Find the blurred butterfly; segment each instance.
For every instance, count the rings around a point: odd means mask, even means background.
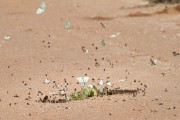
[[[118,36],[119,34],[120,36],[120,32],[116,33],[108,37],[114,38]]]
[[[60,93],[62,96],[66,94],[65,90],[60,90]]]
[[[75,79],[79,81],[78,82],[82,83],[84,87],[85,83],[89,80],[89,77],[79,77]]]
[[[45,79],[44,82],[44,84],[49,84],[51,81],[47,79]]]
[[[7,35],[5,36],[4,37],[5,40],[10,40],[11,38],[11,37]]]
[[[100,87],[101,86],[104,84],[103,80],[100,80],[99,83]]]
[[[46,3],[44,2],[42,3],[41,3],[40,7],[37,9],[36,14],[40,14],[44,12],[46,7]]]
[[[93,85],[89,84],[88,86],[89,88],[93,88]]]
[[[107,80],[106,85],[111,86],[112,86],[111,82],[109,80],[108,82]]]

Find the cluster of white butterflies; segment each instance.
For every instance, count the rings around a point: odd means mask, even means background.
[[[79,81],[78,82],[82,84],[83,88],[87,82],[88,82],[89,78],[90,77],[78,77],[75,79]],[[63,87],[63,89],[61,89],[60,88],[60,87],[57,83],[56,86],[59,90],[60,89],[60,90],[59,91],[62,96],[64,96],[64,94],[67,98],[66,93],[67,90],[68,92],[68,86]],[[109,81],[108,80],[105,84],[103,81],[104,80],[100,80],[98,84],[99,85],[102,87],[105,85],[110,86],[112,86],[112,83]],[[45,79],[44,82],[44,84],[49,84],[51,81],[47,79]],[[115,83],[124,82],[126,81],[123,79],[121,80],[117,80],[119,81]],[[89,88],[93,88],[93,85],[91,84],[88,85]],[[49,94],[58,94],[53,92],[52,92]]]
[[[80,77],[76,78],[76,81],[77,79],[80,84],[81,82],[84,87],[87,82],[88,82],[89,78],[90,77]],[[100,80],[99,83],[100,86],[103,86],[104,84],[103,80]],[[111,86],[112,86],[111,82],[109,80],[108,82],[107,80],[106,85]],[[125,80],[123,78],[122,80],[118,80],[117,84],[118,83],[121,82],[125,82]],[[94,86],[90,84],[87,86],[91,88]]]

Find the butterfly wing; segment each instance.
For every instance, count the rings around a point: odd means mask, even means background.
[[[36,13],[36,14],[40,14],[44,12],[46,7],[46,3],[44,1],[37,10]]]
[[[79,77],[75,79],[79,81],[78,82],[82,83],[86,82],[85,83],[89,80],[89,77]]]

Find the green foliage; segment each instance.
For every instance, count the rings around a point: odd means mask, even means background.
[[[94,85],[93,88],[84,88],[84,87],[80,90],[82,91],[76,92],[78,91],[75,91],[70,95],[72,100],[81,100],[85,99],[89,97],[97,96],[98,92],[98,90]]]

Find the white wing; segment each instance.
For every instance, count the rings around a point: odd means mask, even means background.
[[[44,1],[42,4],[41,2],[40,8],[45,9],[46,7],[46,3]]]
[[[47,79],[45,79],[44,82],[44,84],[49,84],[51,81]]]
[[[37,10],[36,13],[36,14],[40,14],[44,12],[46,7],[46,5],[44,1]]]
[[[118,80],[118,82],[125,82],[127,80],[124,79],[120,79],[122,80]]]
[[[102,79],[101,81],[100,79],[99,85],[102,86],[104,84]]]
[[[120,32],[116,33],[108,37],[114,38],[118,36],[119,34],[120,36]]]
[[[78,82],[84,83],[85,82],[86,83],[89,79],[89,77],[79,77],[75,79],[79,81]]]
[[[109,82],[105,83],[109,86],[112,86],[111,82]]]
[[[38,8],[36,12],[36,14],[40,14],[44,12],[44,9],[40,8]]]

